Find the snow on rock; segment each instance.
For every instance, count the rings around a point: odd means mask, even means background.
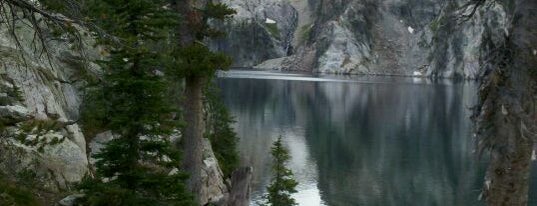
[[[413,34],[415,30],[415,29],[410,26],[408,26],[407,31],[408,29],[409,33]]]
[[[276,24],[277,22],[275,20],[268,18],[266,18],[265,23],[268,24]]]

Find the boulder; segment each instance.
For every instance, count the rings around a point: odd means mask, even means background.
[[[84,197],[86,195],[82,194],[74,194],[66,197],[59,201],[57,205],[60,206],[76,206],[77,204],[77,200]]]
[[[7,106],[0,106],[0,118],[4,120],[4,124],[12,124],[20,122],[25,121],[31,118],[30,112],[26,109],[28,108],[18,105],[9,105]]]

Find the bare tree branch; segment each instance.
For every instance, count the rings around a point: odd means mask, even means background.
[[[47,36],[42,27],[53,25],[62,29],[63,30],[68,30],[65,28],[72,27],[74,21],[59,14],[55,14],[47,12],[39,8],[37,4],[32,3],[26,0],[1,0],[0,5],[0,18],[8,27],[8,31],[15,42],[16,46],[19,50],[26,67],[27,65],[23,44],[22,45],[16,30],[18,24],[28,25],[27,26],[34,30],[34,37],[31,44],[34,46],[34,52],[37,52],[37,45],[41,46],[41,51],[39,55],[39,59],[45,53],[49,65],[53,67],[51,55],[46,42]],[[76,38],[79,39],[80,34],[77,31],[70,34]],[[78,40],[77,44],[82,44],[82,42]],[[39,42],[35,42],[37,38]]]
[[[68,38],[73,38],[78,47],[78,51],[80,55],[85,56],[83,53],[84,48],[82,37],[80,30],[76,26],[78,25],[89,29],[100,37],[116,43],[121,44],[121,40],[115,36],[111,35],[88,20],[83,18],[80,11],[80,6],[76,1],[70,0],[65,0],[61,3],[65,3],[67,7],[74,9],[78,11],[70,11],[72,15],[69,18],[61,14],[54,13],[43,9],[43,6],[28,0],[0,0],[0,24],[3,23],[7,25],[9,32],[20,52],[23,59],[26,65],[25,52],[16,30],[17,25],[23,24],[31,28],[34,32],[32,43],[35,53],[40,52],[38,55],[39,59],[44,53],[50,66],[53,67],[51,54],[46,42],[53,39],[49,31],[53,29],[58,29],[61,33],[69,35]],[[40,46],[41,51],[37,51]]]
[[[36,5],[29,2],[25,0],[3,0],[5,1],[9,4],[10,4],[17,7],[31,12],[32,13],[37,13],[41,15],[45,18],[56,22],[66,24],[71,23],[75,23],[75,21],[58,14],[54,14],[44,11],[36,6]]]

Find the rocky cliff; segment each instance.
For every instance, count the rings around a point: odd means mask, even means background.
[[[220,25],[222,30],[227,34],[222,39],[211,42],[211,46],[213,49],[225,52],[229,54],[233,57],[235,66],[248,67],[253,66],[265,60],[286,56],[292,53],[293,49],[292,41],[294,40],[294,33],[297,27],[298,17],[298,12],[288,1],[245,0],[221,0],[234,9],[237,13],[232,21],[228,21],[225,25]]]
[[[258,0],[254,1],[240,0],[222,0],[238,11],[234,19],[223,26],[229,34],[226,38],[212,43],[213,48],[232,53],[236,66],[249,67],[254,65],[258,68],[308,71],[326,73],[359,74],[402,75],[445,77],[477,78],[481,72],[479,60],[487,50],[487,45],[501,41],[506,33],[506,9],[500,3],[492,4],[479,10],[474,18],[466,20],[461,17],[468,11],[463,7],[465,0],[332,0]]]
[[[12,175],[27,172],[31,174],[43,189],[52,192],[58,192],[68,190],[72,184],[81,180],[88,172],[88,159],[86,155],[86,140],[77,121],[79,117],[79,107],[81,100],[81,79],[85,73],[96,71],[96,66],[92,64],[85,64],[81,55],[96,57],[97,53],[79,53],[65,36],[51,37],[47,43],[48,54],[42,50],[41,45],[35,43],[34,31],[23,20],[16,24],[15,34],[19,37],[16,41],[4,23],[0,27],[0,100],[0,123],[5,129],[0,140],[0,162],[1,168],[7,168],[4,172]],[[86,38],[85,47],[92,43]]]
[[[41,29],[45,43],[41,43],[32,24],[23,18],[16,21],[7,20],[2,17],[0,23],[0,132],[0,176],[6,176],[17,182],[30,185],[44,205],[53,205],[64,194],[75,192],[73,186],[92,173],[92,167],[95,162],[91,155],[96,154],[105,142],[113,138],[109,131],[93,136],[84,134],[79,123],[81,105],[84,95],[85,87],[89,78],[98,78],[102,70],[93,61],[104,59],[106,52],[95,45],[95,40],[87,30],[78,26],[73,26],[80,34],[79,39],[57,34],[43,24]],[[224,202],[231,189],[225,180],[209,142],[204,142],[204,154],[202,179],[203,183],[202,194],[200,198],[203,204],[210,202]],[[78,195],[68,197],[61,204],[71,204]],[[5,195],[0,193],[0,205]],[[8,8],[3,6],[0,10]],[[41,17],[37,15],[38,22]]]

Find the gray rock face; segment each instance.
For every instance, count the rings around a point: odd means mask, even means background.
[[[294,30],[292,39],[293,52],[264,55],[267,51],[275,51],[264,47],[271,44],[255,44],[245,43],[248,37],[242,38],[230,32],[230,36],[220,43],[220,49],[232,45],[236,49],[228,50],[235,55],[246,56],[257,61],[246,61],[242,58],[236,58],[236,66],[248,67],[260,60],[269,61],[260,63],[256,68],[310,71],[324,73],[359,74],[375,74],[444,77],[477,78],[481,72],[479,63],[480,55],[490,44],[497,43],[505,33],[507,26],[505,8],[499,3],[484,11],[479,11],[475,17],[465,22],[460,18],[464,11],[459,9],[467,1],[459,0],[444,1],[440,0],[334,0],[284,1],[268,0],[257,2],[255,7],[247,7],[250,1],[242,0],[224,1],[240,11],[235,20],[243,19],[249,8],[255,8],[255,11],[271,11],[267,2],[292,5],[297,13],[296,27],[285,27]],[[256,33],[245,34],[245,36],[255,35],[254,40],[270,42],[268,37],[260,36]],[[239,29],[237,24],[226,24],[227,32]]]
[[[114,137],[111,131],[107,131],[102,133],[98,134],[89,142],[89,146],[88,147],[90,151],[89,152],[89,161],[90,165],[95,165],[96,161],[96,159],[92,157],[97,154],[104,148],[106,143],[114,139]]]
[[[9,168],[8,173],[17,173],[30,170],[36,174],[37,181],[41,183],[45,189],[53,191],[68,189],[71,184],[80,181],[88,171],[88,164],[85,139],[78,124],[75,123],[78,118],[78,110],[80,103],[80,83],[77,83],[83,71],[81,54],[73,50],[73,45],[63,37],[59,37],[47,42],[51,59],[45,54],[41,54],[41,46],[32,44],[34,32],[20,21],[15,27],[22,49],[18,48],[16,42],[11,36],[3,22],[0,27],[0,95],[0,112],[0,119],[3,125],[7,127],[0,140],[0,157],[0,164],[2,168]],[[92,42],[85,31],[81,29],[84,47],[91,48]],[[85,55],[95,58],[99,56],[90,49]]]
[[[450,77],[477,78],[481,76],[484,66],[480,63],[487,62],[487,57],[492,49],[503,42],[505,37],[509,35],[507,31],[509,26],[507,14],[507,9],[499,3],[478,12],[474,17],[463,22],[454,18],[459,16],[465,11],[457,10],[465,1],[455,1],[448,4],[443,10],[441,15],[430,24],[430,28],[433,35],[430,43],[431,47],[429,52],[430,66],[427,70],[426,75],[436,77]]]
[[[218,162],[215,156],[210,143],[208,139],[204,138],[203,144],[204,150],[203,152],[204,156],[202,168],[202,173],[201,177],[202,181],[202,186],[200,198],[202,205],[209,203],[215,203],[223,202],[227,199],[229,195],[229,191],[228,186],[224,184],[224,176],[218,164]]]
[[[86,195],[82,194],[73,194],[75,195],[70,195],[59,201],[58,204],[60,206],[75,206],[78,204],[75,202],[81,198],[82,198]]]
[[[25,107],[18,105],[7,105],[3,106],[0,106],[0,116],[4,119],[5,123],[9,124],[10,123],[15,123],[27,120],[30,118],[30,114],[26,107]]]
[[[293,41],[298,19],[298,12],[287,0],[222,0],[220,1],[229,5],[238,12],[233,19],[220,26],[223,31],[227,34],[224,38],[210,42],[211,47],[215,50],[226,52],[234,58],[234,66],[253,66],[258,64],[265,60],[275,58],[287,56],[293,51],[292,46]]]

